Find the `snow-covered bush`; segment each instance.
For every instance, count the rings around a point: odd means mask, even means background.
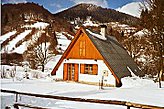
[[[1,78],[14,78],[16,74],[16,68],[12,66],[8,67],[10,66],[2,66],[0,72],[1,70],[0,75],[1,73]]]

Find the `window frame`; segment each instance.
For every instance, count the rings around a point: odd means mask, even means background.
[[[81,64],[80,67],[80,73],[83,74],[94,75],[98,75],[98,65],[96,64]]]

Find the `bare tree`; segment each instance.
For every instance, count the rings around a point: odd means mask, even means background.
[[[164,73],[163,72],[163,59],[164,61],[163,57],[164,53],[163,52],[164,48],[163,47],[164,41],[163,36],[164,38],[164,1],[162,0],[145,0],[146,6],[145,4],[141,13],[141,17],[142,25],[150,31],[148,33],[151,39],[151,43],[152,42],[154,47],[153,47],[156,52],[155,56],[153,57],[156,58],[157,64],[159,66],[156,66],[158,70],[159,86],[161,89],[161,84],[160,80],[161,80],[160,76],[160,72]]]
[[[28,60],[32,68],[38,68],[36,67],[41,66],[42,68],[42,72],[44,72],[45,66],[49,60],[52,56],[53,55],[53,51],[49,49],[49,45],[50,45],[49,41],[49,37],[50,37],[47,30],[46,32],[45,30],[45,33],[42,33],[40,37],[39,35],[39,39],[38,37],[34,37],[33,42],[35,42],[29,45],[31,46],[29,46],[26,54],[27,54],[26,56],[27,62]]]

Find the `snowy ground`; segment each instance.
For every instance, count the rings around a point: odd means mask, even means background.
[[[163,87],[160,89],[158,88],[158,84],[153,82],[152,80],[147,79],[143,79],[136,77],[131,77],[133,78],[127,77],[122,79],[123,85],[121,88],[107,87],[104,88],[104,90],[100,90],[98,86],[89,85],[77,83],[69,82],[56,82],[50,77],[45,77],[47,78],[37,79],[29,79],[31,80],[24,79],[20,81],[15,80],[14,83],[12,79],[1,79],[1,88],[4,89],[12,90],[31,93],[47,94],[71,97],[90,98],[94,99],[113,100],[129,101],[131,102],[144,104],[160,106],[164,107],[164,81],[162,84]],[[21,96],[18,102],[30,104],[57,109],[89,109],[93,108],[98,109],[126,109],[126,107],[122,106],[107,105],[97,104],[82,103],[76,102],[66,101],[47,99],[36,98],[24,96]],[[10,105],[14,102],[15,98],[14,95],[1,93],[2,107],[1,109],[6,105]]]

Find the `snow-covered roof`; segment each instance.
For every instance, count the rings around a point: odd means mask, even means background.
[[[98,34],[97,34],[93,32],[88,29],[86,29],[87,32],[95,37],[96,37],[103,40],[107,40],[107,38],[102,35]]]

